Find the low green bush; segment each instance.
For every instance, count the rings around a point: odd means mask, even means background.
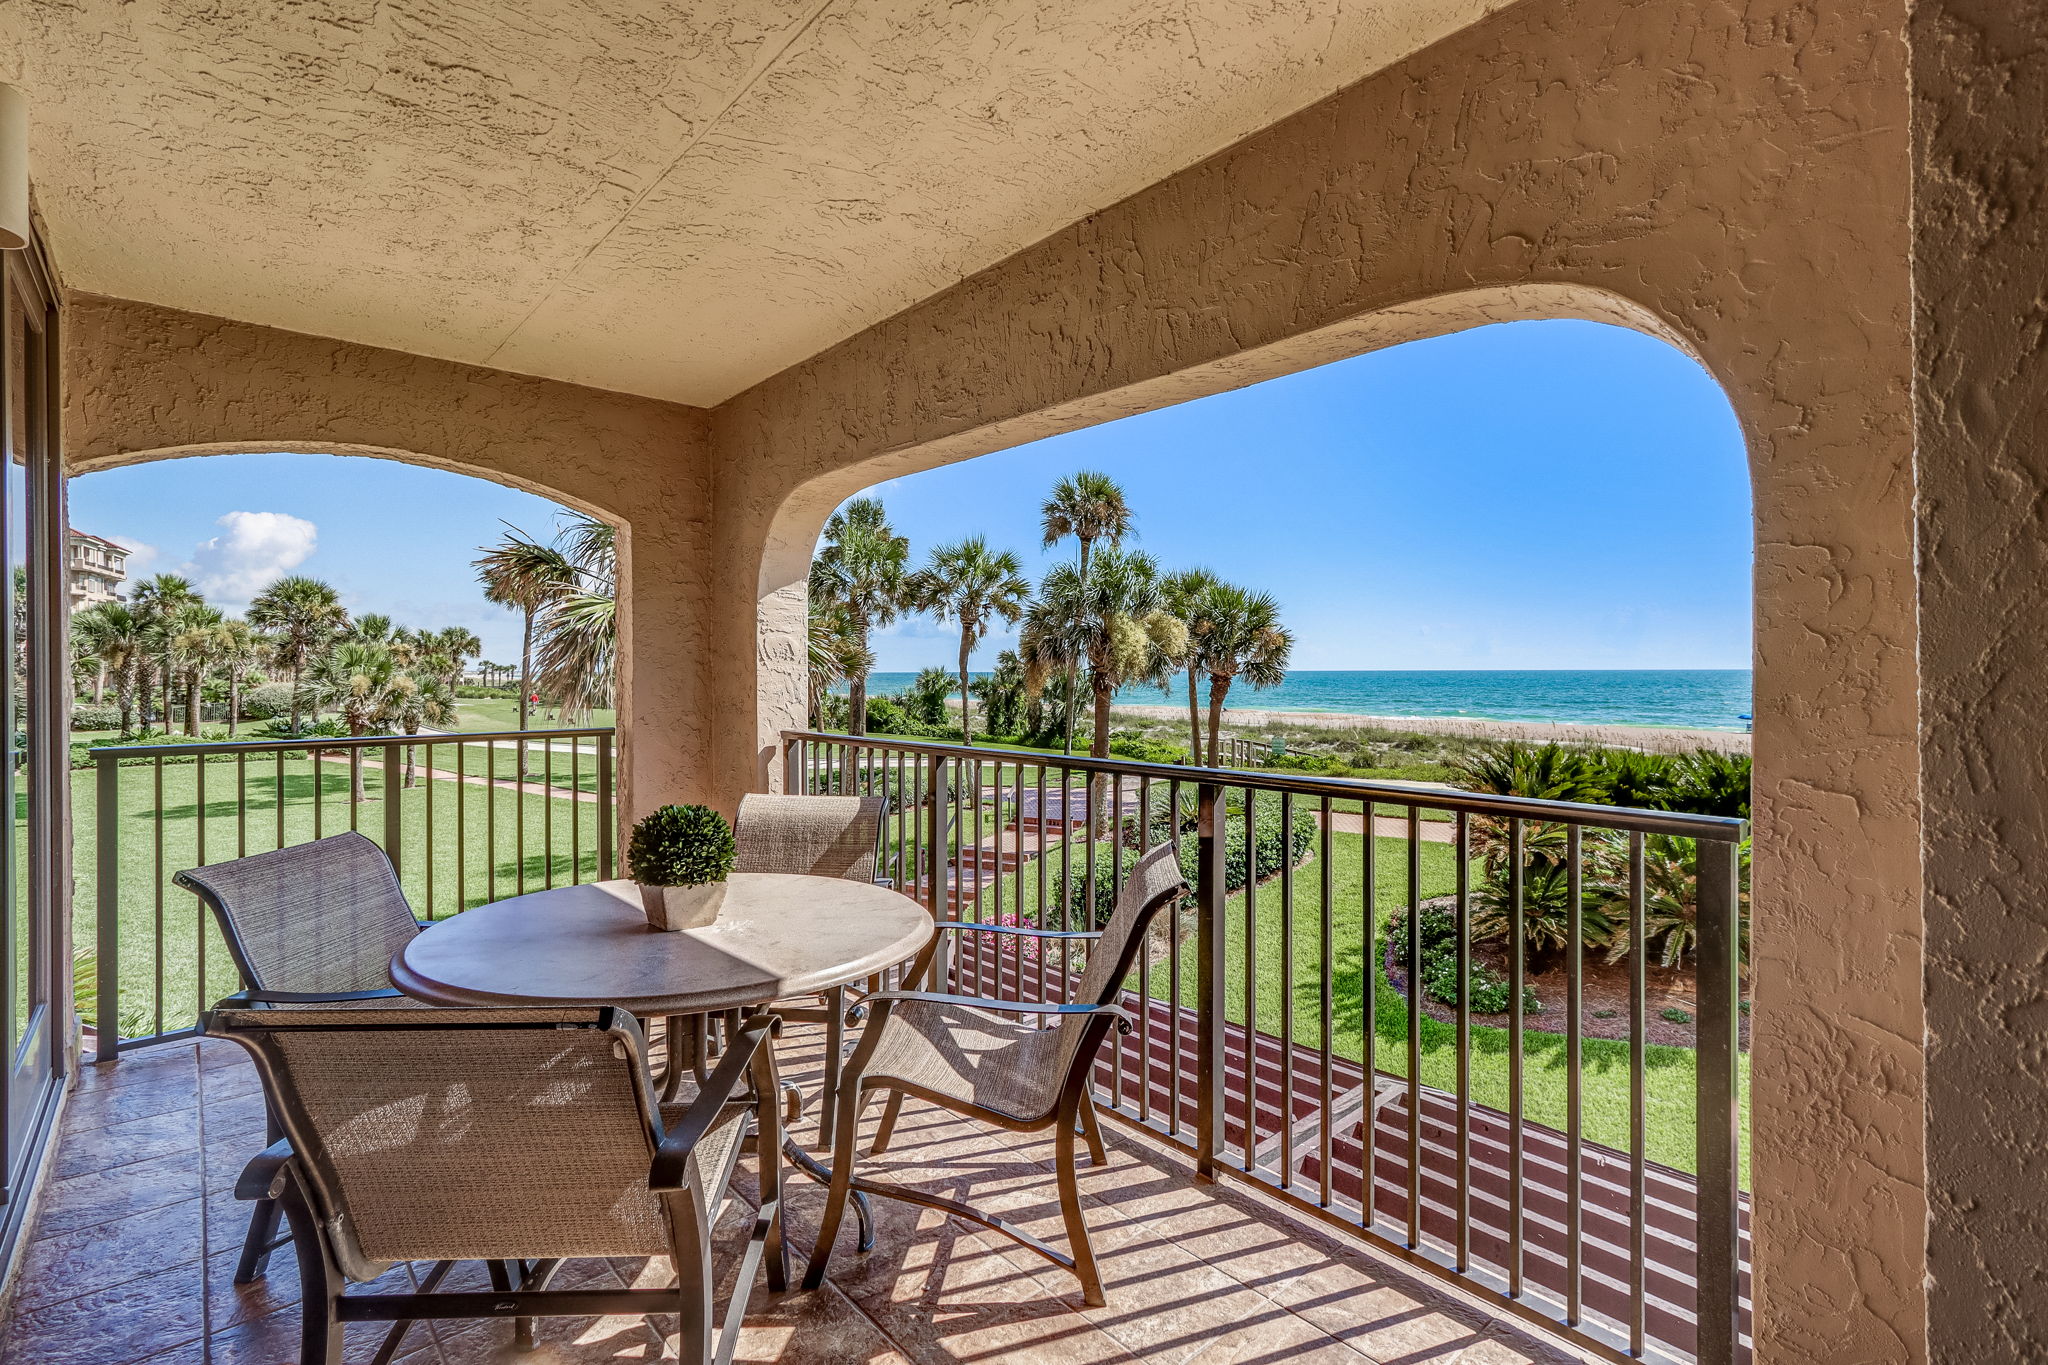
[[[247,719],[266,720],[290,716],[292,689],[289,683],[279,682],[262,684],[243,693],[241,700],[242,716]]]
[[[1188,760],[1185,748],[1134,734],[1117,732],[1112,734],[1109,749],[1110,755],[1130,759],[1134,761],[1165,764],[1184,764]]]
[[[118,730],[121,723],[121,713],[117,706],[86,703],[74,703],[71,716],[71,729],[78,731]]]
[[[469,700],[518,700],[520,694],[516,689],[470,684],[460,684],[455,689],[455,694],[458,699]]]
[[[1424,906],[1417,915],[1420,989],[1426,996],[1444,1006],[1455,1009],[1459,1003],[1456,916],[1442,907]],[[1471,1011],[1478,1014],[1498,1014],[1508,1011],[1513,999],[1511,983],[1478,961],[1469,961],[1465,985]],[[1388,932],[1389,953],[1394,963],[1405,964],[1408,952],[1408,921],[1397,914]],[[1523,1008],[1526,1013],[1540,1013],[1543,1008],[1533,988],[1524,986]]]

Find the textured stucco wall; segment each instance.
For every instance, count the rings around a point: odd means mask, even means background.
[[[1919,0],[1912,18],[1918,465],[1920,527],[1927,971],[1930,1334],[1938,1361],[2048,1361],[2048,833],[2048,540],[2041,511],[2048,500],[2048,171],[2048,8],[2005,0]]]
[[[288,450],[384,455],[492,479],[577,506],[622,526],[622,728],[629,734],[620,781],[628,815],[664,800],[706,797],[710,750],[700,718],[706,710],[703,613],[709,545],[708,418],[698,409],[140,304],[80,294],[70,300],[65,337],[67,462],[74,475],[179,454]],[[431,521],[431,508],[404,511]]]
[[[738,791],[770,776],[774,732],[801,716],[801,565],[831,504],[870,482],[1408,337],[1498,318],[1560,313],[1637,320],[1689,347],[1727,388],[1751,449],[1757,520],[1757,806],[1754,1123],[1759,1348],[1765,1360],[1914,1361],[1924,1356],[1922,1086],[1904,0],[1642,3],[1629,0],[1527,0],[777,376],[716,408],[720,790]]]

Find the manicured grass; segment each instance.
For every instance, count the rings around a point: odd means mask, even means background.
[[[129,1031],[157,1029],[159,994],[163,1028],[189,1026],[198,1008],[236,987],[235,972],[216,931],[189,894],[170,885],[170,875],[183,868],[277,848],[280,795],[286,845],[350,828],[351,811],[361,832],[382,843],[387,813],[380,765],[365,765],[366,801],[352,807],[346,765],[288,760],[281,794],[274,765],[265,759],[247,764],[244,801],[233,760],[208,761],[202,807],[199,764],[165,764],[159,797],[153,767],[122,767],[117,820],[121,1000]],[[401,788],[399,857],[405,889],[420,917],[435,917],[516,893],[570,880],[573,865],[586,880],[597,876],[597,807],[593,804],[424,777],[413,788]],[[80,949],[96,944],[98,822],[94,771],[71,773],[77,827],[74,935]],[[426,858],[430,794],[434,858]]]
[[[445,729],[471,733],[497,731],[514,731],[518,729],[518,702],[514,699],[487,698],[457,701],[457,719]],[[529,728],[536,730],[562,728],[609,728],[615,724],[615,711],[602,708],[572,725],[551,718],[547,707],[536,705],[530,708]]]
[[[1254,889],[1252,918],[1242,891],[1228,901],[1224,1013],[1237,1024],[1254,1015],[1259,1030],[1279,1036],[1291,1005],[1293,1039],[1300,1045],[1319,1046],[1323,963],[1324,869],[1316,851],[1293,871],[1292,935],[1283,935],[1279,877]],[[1367,1035],[1364,987],[1369,969],[1374,985],[1372,1024],[1376,1070],[1406,1075],[1409,1010],[1375,959],[1369,965],[1365,940],[1365,837],[1335,833],[1330,839],[1330,975],[1333,1053],[1362,1063]],[[1685,1171],[1694,1170],[1694,1053],[1688,1049],[1652,1046],[1645,1051],[1646,1146],[1649,1159]],[[1587,1140],[1627,1150],[1629,1122],[1629,1054],[1626,1042],[1589,1039],[1584,1041],[1583,1117]],[[1530,1029],[1524,1035],[1524,1112],[1531,1121],[1562,1130],[1566,1122],[1567,1048],[1564,1036]],[[1474,1101],[1500,1109],[1510,1106],[1509,1037],[1502,1015],[1471,1029],[1470,1089]],[[1409,902],[1406,840],[1374,839],[1376,947],[1383,947],[1387,925]],[[1443,1090],[1456,1088],[1455,1028],[1425,1015],[1421,1020],[1422,1081]],[[1040,870],[1034,862],[982,897],[981,916],[1036,913]],[[1455,855],[1449,845],[1424,843],[1420,847],[1420,896],[1425,899],[1455,890]],[[1181,1001],[1192,1007],[1198,1000],[1191,935],[1182,949]],[[1169,968],[1156,962],[1148,988],[1156,999],[1170,996]],[[1746,1132],[1748,1060],[1740,1062]]]

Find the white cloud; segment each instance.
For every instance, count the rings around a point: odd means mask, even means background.
[[[201,593],[218,604],[239,608],[275,578],[288,574],[309,558],[317,547],[317,527],[313,522],[284,513],[233,511],[217,519],[224,532],[196,546],[190,570]]]

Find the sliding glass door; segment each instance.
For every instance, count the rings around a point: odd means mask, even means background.
[[[55,291],[40,251],[0,251],[0,528],[0,634],[5,636],[6,661],[0,672],[0,897],[0,1056],[0,1137],[4,1137],[4,1182],[0,1188],[0,1265],[15,1236],[47,1131],[70,1045],[70,961],[62,916],[69,886],[64,758],[67,751],[69,672],[63,560],[64,500],[58,440],[58,317]]]

